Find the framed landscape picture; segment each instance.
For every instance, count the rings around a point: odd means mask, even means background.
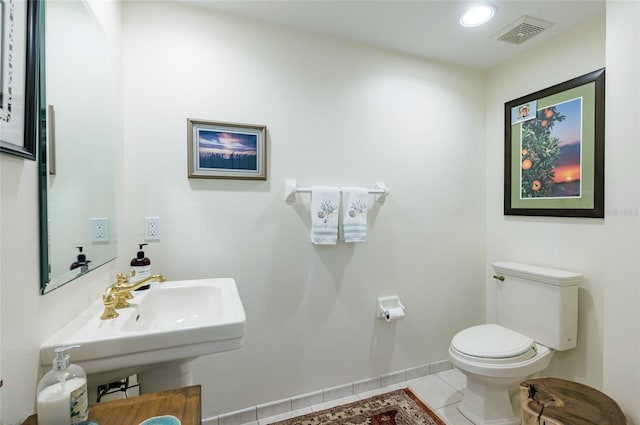
[[[266,165],[266,126],[187,119],[188,135],[188,178],[246,179],[267,180]]]
[[[604,114],[605,70],[601,69],[593,72],[505,103],[505,159],[504,182],[504,215],[579,217],[604,218]]]

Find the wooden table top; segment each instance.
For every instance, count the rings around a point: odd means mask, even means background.
[[[136,425],[148,418],[163,415],[172,415],[180,419],[182,425],[201,425],[201,389],[200,385],[186,387],[154,393],[146,394],[129,398],[108,401],[89,406],[89,419],[97,421],[101,425]],[[22,425],[37,425],[37,415],[33,414]]]
[[[536,378],[524,381],[520,385],[520,395],[522,411],[522,425],[545,423],[561,425],[624,425],[628,423],[624,413],[613,399],[596,389],[580,383],[556,378]]]

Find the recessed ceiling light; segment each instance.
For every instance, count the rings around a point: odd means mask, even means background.
[[[495,6],[491,5],[478,5],[471,8],[462,16],[460,20],[460,24],[467,27],[473,27],[481,25],[489,21],[494,15],[496,10]]]

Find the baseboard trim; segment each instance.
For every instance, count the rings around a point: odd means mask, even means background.
[[[345,397],[362,393],[417,378],[451,369],[451,363],[447,360],[441,360],[394,372],[317,391],[267,403],[223,414],[218,416],[202,419],[202,425],[258,425],[259,420],[276,415]]]

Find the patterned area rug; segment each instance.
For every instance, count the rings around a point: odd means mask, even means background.
[[[355,402],[273,423],[279,425],[447,425],[435,413],[421,401],[409,389],[401,389]]]

